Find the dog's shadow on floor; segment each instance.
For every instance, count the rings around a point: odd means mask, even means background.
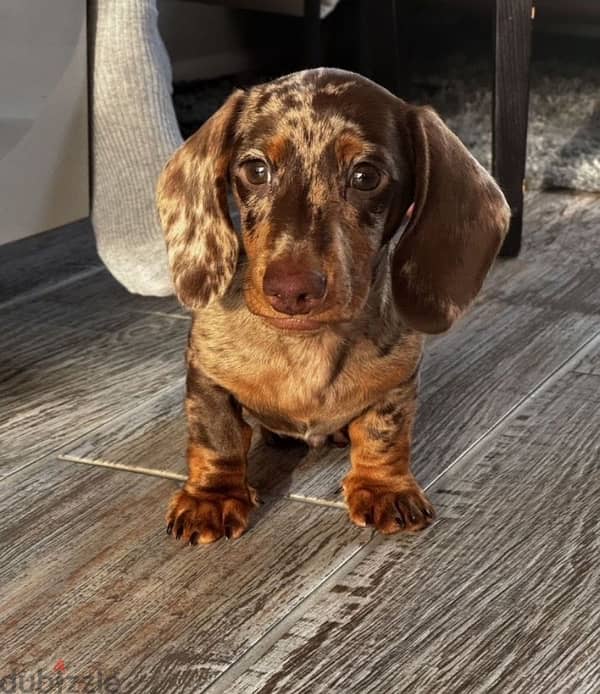
[[[261,430],[255,431],[253,442],[248,458],[248,477],[250,485],[256,489],[261,500],[267,503],[274,499],[294,494],[304,497],[312,497],[331,498],[339,488],[344,472],[344,459],[348,458],[349,448],[340,448],[327,444],[318,448],[311,448],[300,440],[262,435]],[[329,475],[328,471],[333,465],[336,470],[335,476]]]

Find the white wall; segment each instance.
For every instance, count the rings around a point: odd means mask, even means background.
[[[88,158],[86,48],[86,20],[85,3],[80,0],[53,0],[47,3],[36,0],[3,0],[0,6],[0,243],[18,239],[84,217],[88,214]]]

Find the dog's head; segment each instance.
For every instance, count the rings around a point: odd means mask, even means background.
[[[183,304],[196,309],[225,293],[236,270],[240,239],[248,259],[243,293],[249,310],[281,328],[314,329],[325,323],[353,320],[363,309],[373,280],[374,264],[381,248],[391,239],[414,200],[411,219],[394,251],[391,268],[393,297],[404,322],[418,331],[434,333],[446,330],[475,297],[507,231],[510,212],[499,187],[430,108],[412,107],[358,74],[321,68],[294,74],[246,91],[236,91],[213,117],[178,149],[165,168],[158,184],[158,205],[177,293]],[[241,236],[237,236],[229,216],[227,194],[231,187],[240,212]]]

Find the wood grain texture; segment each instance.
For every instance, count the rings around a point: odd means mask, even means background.
[[[286,501],[262,506],[255,514],[255,524],[239,543],[223,541],[208,547],[186,547],[166,536],[163,523],[164,501],[176,487],[172,482],[136,475],[49,461],[14,474],[0,485],[0,504],[11,511],[0,516],[0,598],[3,640],[0,673],[50,671],[58,658],[63,658],[70,674],[116,676],[124,692],[198,692],[224,670],[367,541],[370,533],[350,527],[340,511]]]
[[[134,410],[117,418],[74,443],[61,449],[61,454],[82,459],[104,461],[135,467],[141,467],[185,474],[186,423],[184,409],[185,388],[184,377],[175,380],[170,388],[166,388]]]
[[[97,254],[95,240],[90,222],[86,219],[12,243],[0,246],[0,306],[21,296],[24,301],[32,292],[41,293],[50,290],[61,283],[69,280],[83,272],[101,268],[101,262]]]
[[[114,279],[105,269],[97,275],[82,283],[78,283],[76,287],[61,288],[52,293],[52,301],[72,307],[83,306],[97,308],[101,307],[114,311],[125,311],[143,313],[158,313],[186,315],[177,300],[174,296],[162,297],[150,297],[131,294]]]
[[[140,314],[117,314],[109,321],[105,312],[100,312],[102,329],[98,331],[98,317],[91,311],[91,319],[76,329],[61,324],[58,320],[41,318],[23,321],[23,311],[10,312],[0,316],[4,330],[0,338],[0,349],[4,356],[0,369],[0,474],[5,475],[65,445],[70,441],[130,410],[153,395],[161,388],[171,386],[184,372],[183,353],[187,332],[187,322],[166,317]]]
[[[525,225],[522,254],[517,259],[498,259],[476,302],[476,306],[492,299],[514,304],[550,307],[559,310],[593,314],[600,314],[600,255],[597,250],[600,231],[600,194],[586,194],[531,192],[526,195]]]
[[[574,370],[577,374],[583,374],[593,376],[600,376],[600,355],[596,354],[589,354],[581,360]]]
[[[345,451],[302,453],[255,447],[252,477],[268,494],[242,542],[185,550],[164,535],[163,515],[167,498],[177,482],[54,460],[59,450],[106,456],[137,465],[183,470],[183,359],[187,322],[152,304],[138,312],[138,299],[122,292],[101,271],[73,289],[77,282],[0,313],[0,456],[11,453],[12,474],[0,481],[0,615],[5,646],[0,657],[0,678],[13,667],[35,672],[65,657],[73,672],[116,674],[125,684],[121,691],[198,692],[308,691],[513,692],[597,692],[600,687],[598,667],[600,567],[598,496],[600,359],[598,314],[600,197],[544,193],[529,196],[523,254],[518,260],[499,263],[470,317],[448,335],[430,342],[424,368],[420,418],[417,431],[416,470],[426,484],[458,459],[434,484],[432,494],[442,520],[423,537],[383,539],[352,528],[343,510],[273,498],[300,490],[333,496],[345,465]],[[578,347],[580,356],[563,364]],[[480,434],[487,436],[469,451]]]
[[[549,308],[558,312],[596,315],[600,315],[600,268],[592,265],[579,265],[567,262],[553,265],[546,261],[530,262],[520,259],[502,260],[498,262],[492,274],[491,280],[477,300],[476,307],[492,299],[508,304]]]
[[[72,461],[123,466],[128,468],[155,471],[166,476],[173,474],[186,476],[185,450],[187,437],[187,426],[183,409],[184,387],[182,380],[170,389],[166,389],[138,408],[125,414],[61,450],[61,458]],[[346,451],[335,448],[309,449],[300,442],[282,448],[266,445],[255,422],[249,417],[255,431],[248,461],[248,478],[262,498],[278,496],[314,497],[341,503],[336,488],[327,494],[314,482],[325,479],[328,484],[339,484],[348,464]]]
[[[389,541],[379,538],[365,548],[349,573],[341,571],[256,650],[259,658],[236,677],[225,677],[210,691],[261,692],[348,691],[373,692],[467,692],[588,693],[600,691],[600,513],[600,390],[598,377],[578,373],[579,359],[516,411],[496,433],[437,481],[430,491],[441,517],[431,531],[415,538]],[[594,359],[600,357],[600,335],[592,343]]]
[[[523,248],[521,259],[529,261],[539,260],[550,262],[554,270],[565,263],[576,264],[582,266],[600,266],[600,255],[598,251],[598,241],[600,230],[600,193],[586,194],[578,193],[537,191],[526,194]]]

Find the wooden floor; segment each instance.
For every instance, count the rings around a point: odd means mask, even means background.
[[[24,692],[31,677],[102,679],[106,689],[118,681],[121,692],[293,692],[528,693],[600,692],[600,196],[543,193],[528,196],[524,250],[519,260],[499,261],[469,317],[447,335],[430,341],[423,373],[414,468],[440,513],[438,522],[422,536],[385,538],[351,526],[338,491],[347,466],[347,451],[279,451],[255,445],[251,477],[266,502],[255,515],[253,527],[240,541],[185,548],[164,534],[164,507],[184,470],[183,355],[189,321],[173,300],[129,296],[100,266],[86,222],[0,249],[0,554],[0,689],[8,692],[13,672]]]

